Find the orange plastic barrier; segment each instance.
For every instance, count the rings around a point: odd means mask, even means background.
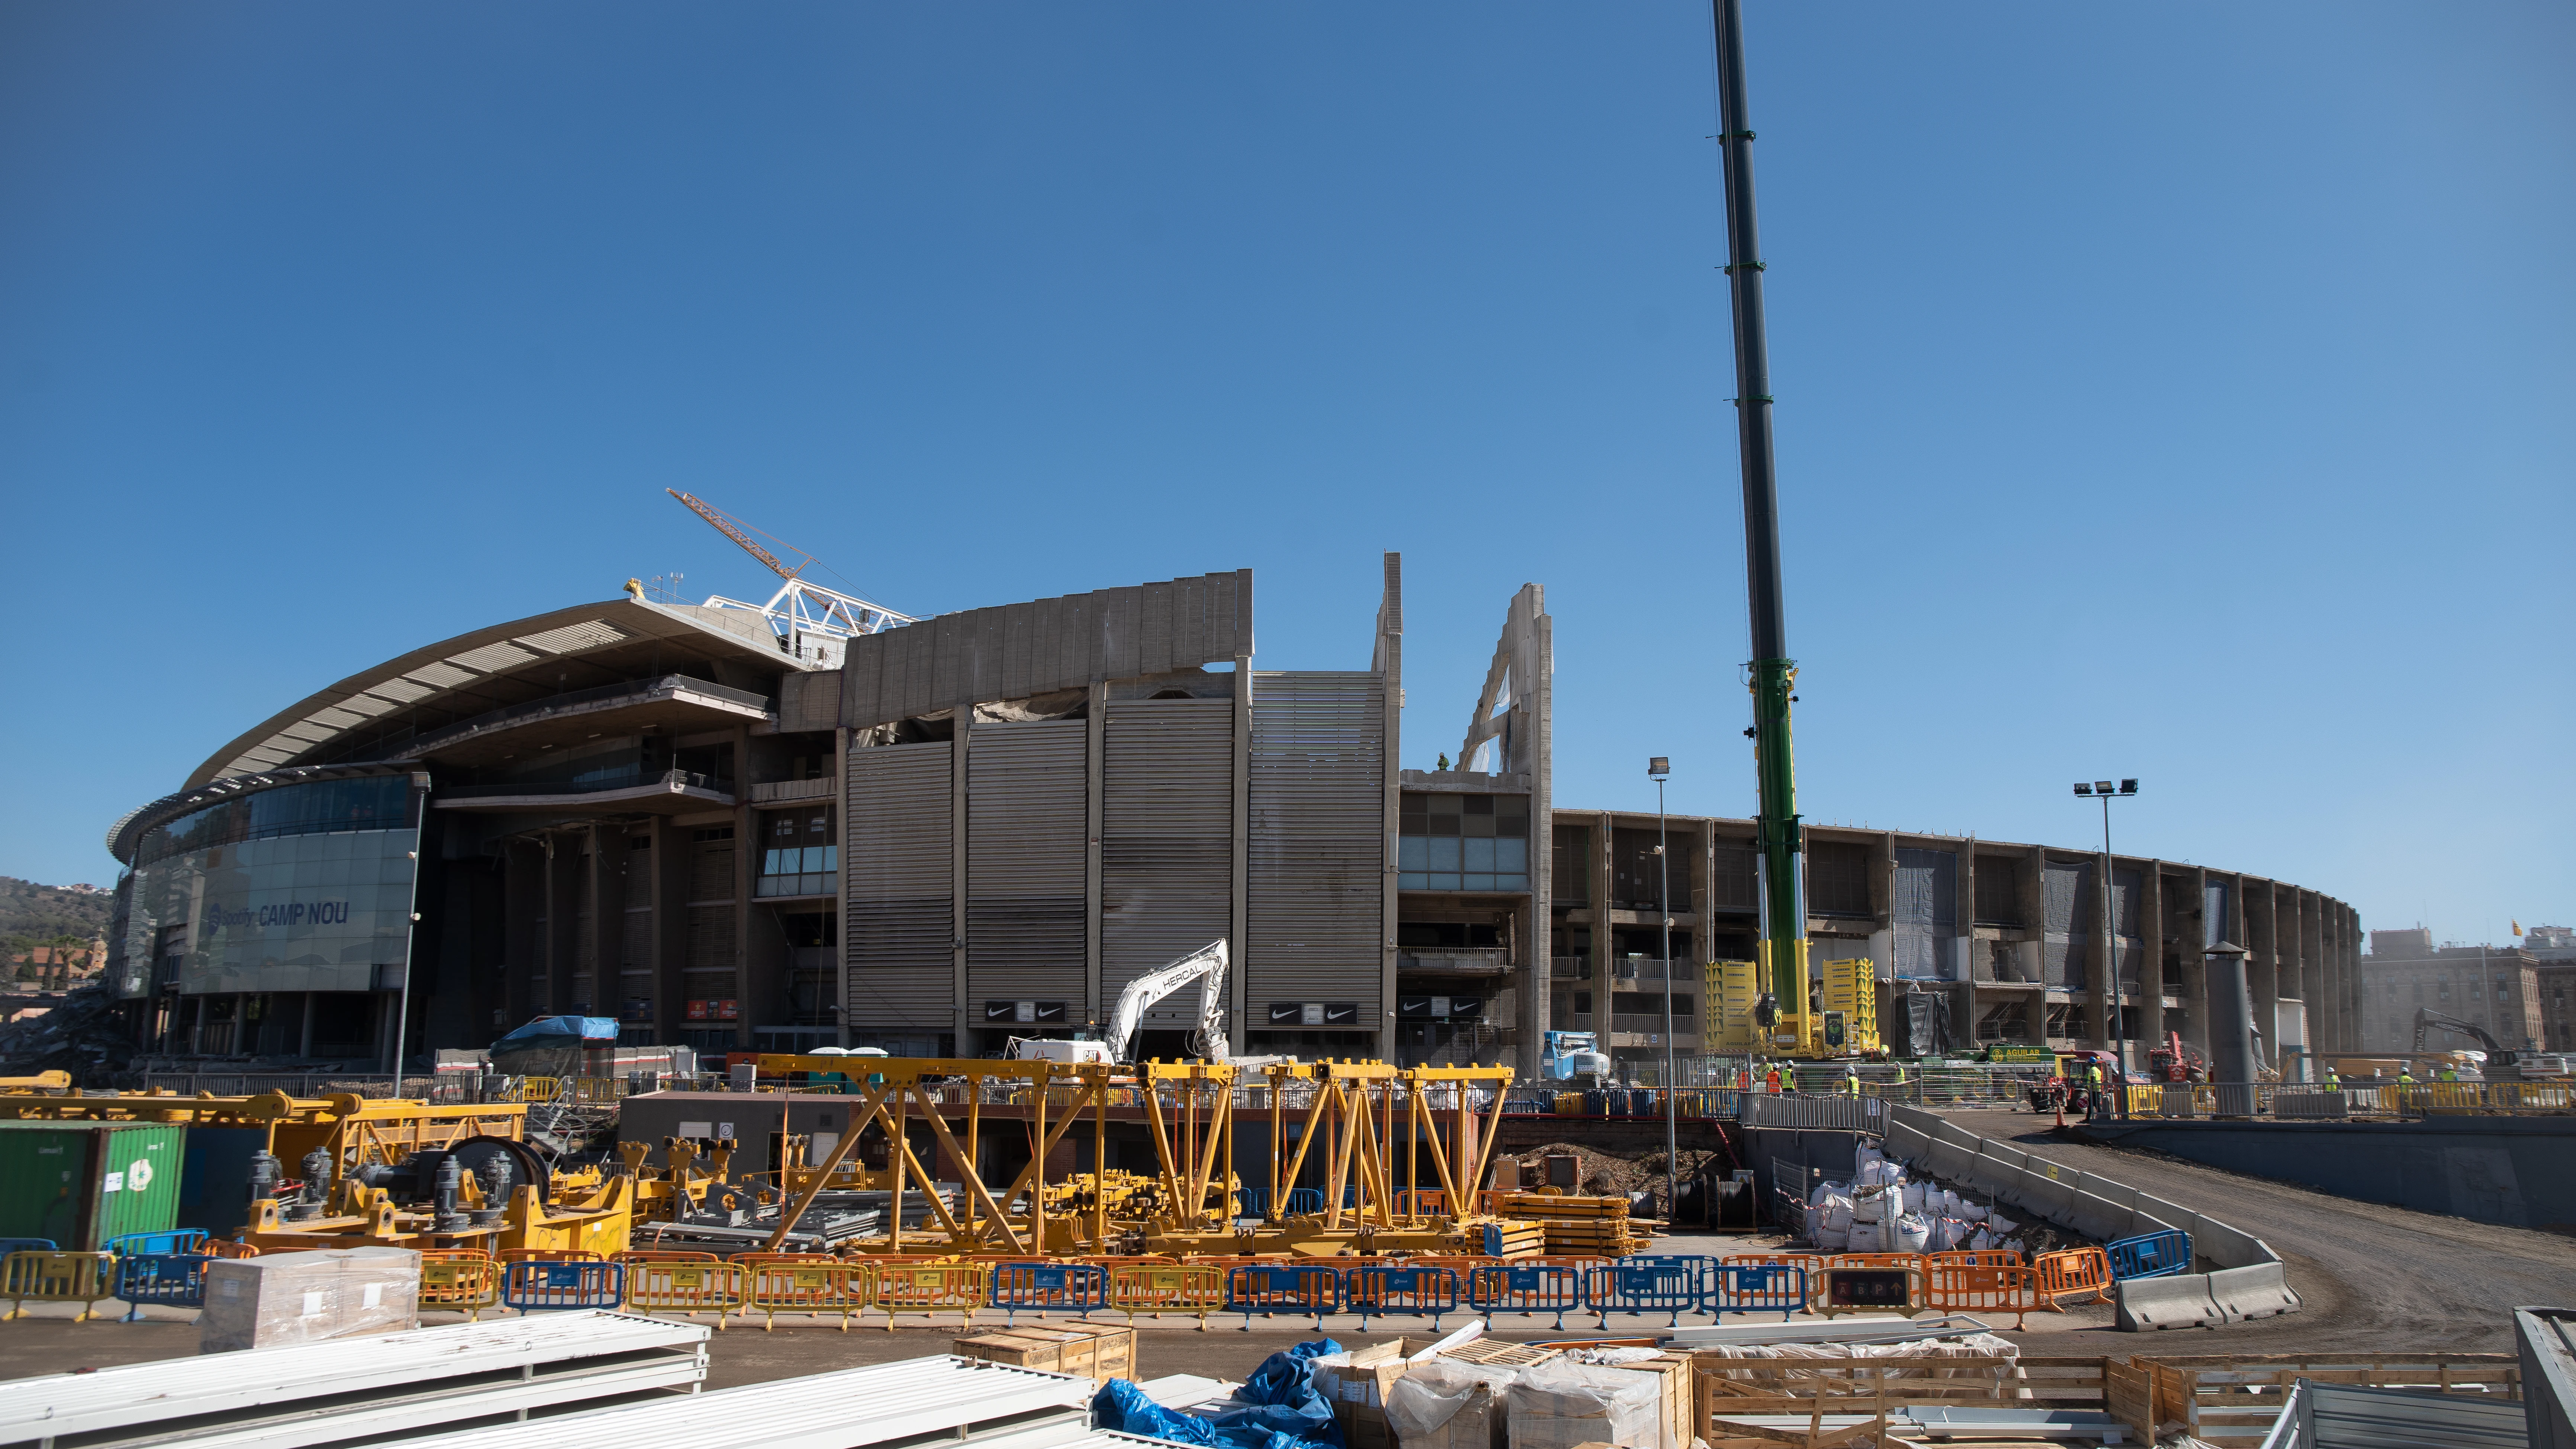
[[[2015,1250],[1990,1248],[1985,1250],[1953,1250],[1928,1255],[1928,1264],[1935,1267],[1943,1265],[1982,1267],[2017,1267],[2024,1266],[2019,1253]]]
[[[1164,1312],[1195,1313],[1204,1332],[1208,1313],[1224,1308],[1227,1270],[1216,1265],[1169,1265],[1142,1264],[1113,1268],[1108,1277],[1108,1308],[1126,1313],[1132,1321],[1140,1311],[1159,1317]]]
[[[2068,1302],[2108,1301],[2112,1278],[2107,1254],[2101,1247],[2084,1247],[2039,1255],[2033,1264],[2040,1296],[2046,1307],[2056,1311]]]
[[[418,1305],[424,1308],[437,1308],[467,1312],[470,1320],[478,1321],[481,1309],[498,1305],[501,1285],[501,1268],[487,1252],[474,1249],[452,1249],[444,1250],[423,1250]]]
[[[2046,1306],[2040,1296],[2036,1269],[2018,1266],[1987,1266],[1934,1262],[1926,1272],[1925,1306],[1936,1311],[1991,1313],[2013,1313],[2017,1332],[2025,1326],[2022,1320],[2026,1313]]]
[[[910,1264],[888,1265],[868,1262],[867,1303],[888,1312],[887,1330],[892,1332],[896,1313],[907,1310],[932,1314],[945,1309],[958,1310],[970,1327],[976,1310],[988,1301],[991,1266],[983,1263]]]
[[[625,1305],[628,1310],[649,1313],[657,1311],[685,1312],[694,1318],[700,1312],[714,1312],[718,1331],[723,1330],[729,1311],[744,1306],[749,1269],[740,1264],[718,1261],[711,1255],[689,1255],[685,1258],[656,1255],[640,1256],[620,1255],[626,1271]]]
[[[1914,1265],[1845,1265],[1830,1265],[1810,1272],[1808,1280],[1808,1311],[1827,1318],[1845,1312],[1911,1312],[1925,1306],[1926,1286],[1924,1269]]]
[[[749,1288],[742,1298],[746,1313],[755,1308],[765,1313],[764,1331],[774,1331],[774,1317],[780,1310],[814,1315],[838,1312],[841,1331],[847,1332],[851,1313],[863,1310],[869,1302],[869,1265],[828,1261],[767,1261],[749,1267]],[[968,1270],[989,1275],[989,1269],[982,1265],[957,1265]],[[898,1268],[896,1272],[917,1271]]]

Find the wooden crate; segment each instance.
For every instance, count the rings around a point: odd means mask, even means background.
[[[1104,1381],[1110,1378],[1133,1378],[1134,1369],[1134,1329],[1122,1324],[1113,1325],[1077,1320],[1058,1326],[1042,1327],[1028,1326],[956,1338],[952,1351],[959,1356]]]
[[[1483,1338],[1445,1352],[1442,1356],[1462,1361],[1500,1368],[1527,1369],[1562,1357],[1562,1350],[1536,1345]]]
[[[1852,1359],[1743,1359],[1703,1354],[1694,1356],[1692,1431],[1714,1448],[1754,1441],[1795,1444],[1802,1449],[1827,1449],[1863,1437],[1886,1443],[1888,1416],[1910,1404],[1997,1405],[2017,1402],[2021,1391],[2016,1358],[2005,1355],[1920,1356]],[[1753,1416],[1806,1415],[1803,1430],[1744,1422]],[[1843,1422],[1827,1424],[1828,1415]]]
[[[2218,1355],[2132,1358],[2132,1365],[2145,1375],[2149,1412],[2157,1424],[2180,1422],[2193,1437],[2218,1445],[2258,1445],[2269,1433],[2292,1385],[2301,1377],[2323,1383],[2395,1388],[2513,1400],[2521,1398],[2519,1359],[2509,1354],[2319,1354],[2303,1355]]]

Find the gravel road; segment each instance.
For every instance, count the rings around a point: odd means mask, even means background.
[[[2423,1350],[2513,1352],[2509,1312],[2515,1306],[2576,1304],[2576,1238],[2337,1198],[2303,1186],[2227,1173],[2144,1150],[2090,1145],[2057,1136],[2050,1118],[2009,1111],[1955,1111],[1944,1114],[1965,1129],[2056,1162],[2129,1184],[2260,1237],[2284,1257],[2289,1281],[2306,1303],[2299,1314],[2212,1329],[2118,1336],[2123,1342],[2103,1351],[2143,1352]]]

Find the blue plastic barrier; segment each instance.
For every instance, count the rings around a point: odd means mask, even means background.
[[[1556,1329],[1563,1330],[1565,1312],[1580,1310],[1584,1304],[1584,1270],[1578,1265],[1536,1262],[1506,1263],[1473,1267],[1468,1278],[1469,1304],[1479,1313],[1554,1313]]]
[[[208,1235],[201,1229],[179,1229],[166,1231],[142,1232],[119,1235],[108,1239],[102,1246],[105,1250],[122,1255],[160,1255],[201,1254]]]
[[[1345,1284],[1341,1270],[1321,1265],[1268,1266],[1248,1265],[1229,1269],[1226,1285],[1226,1311],[1240,1311],[1246,1316],[1242,1331],[1250,1331],[1252,1316],[1256,1311],[1267,1316],[1280,1311],[1315,1315],[1319,1333],[1325,1314],[1341,1311]]]
[[[1584,1293],[1587,1307],[1599,1316],[1599,1326],[1606,1329],[1608,1314],[1621,1311],[1633,1315],[1655,1311],[1669,1312],[1668,1326],[1678,1326],[1679,1313],[1699,1311],[1702,1298],[1701,1269],[1704,1258],[1626,1258],[1610,1264],[1593,1266],[1584,1272]]]
[[[1443,1266],[1357,1267],[1345,1272],[1345,1310],[1359,1313],[1361,1332],[1367,1332],[1369,1316],[1430,1315],[1436,1333],[1440,1317],[1457,1309],[1460,1299],[1460,1286],[1456,1270]]]
[[[1295,1188],[1288,1193],[1286,1215],[1296,1216],[1321,1214],[1325,1210],[1324,1196],[1319,1188]]]
[[[624,1264],[598,1261],[553,1262],[540,1260],[509,1263],[503,1286],[502,1301],[505,1306],[522,1312],[576,1309],[617,1309],[623,1301]]]
[[[2113,1280],[2156,1277],[2188,1273],[2194,1260],[2192,1237],[2182,1229],[2167,1230],[2114,1241],[2105,1246]]]
[[[0,1238],[0,1259],[4,1259],[8,1254],[22,1251],[39,1252],[52,1252],[59,1251],[57,1244],[52,1240],[33,1238]]]
[[[991,1275],[990,1306],[1005,1309],[1007,1328],[1017,1310],[1024,1308],[1042,1313],[1053,1308],[1077,1312],[1107,1307],[1108,1269],[1096,1265],[1043,1262],[1017,1262],[996,1264]]]
[[[1781,1312],[1784,1322],[1804,1306],[1806,1294],[1806,1269],[1793,1265],[1719,1264],[1714,1268],[1705,1301],[1706,1310],[1720,1323],[1725,1312]]]
[[[124,1253],[119,1256],[114,1296],[130,1304],[124,1322],[142,1321],[141,1308],[147,1304],[183,1308],[203,1308],[206,1265],[214,1259],[207,1255],[179,1253]],[[171,1236],[163,1234],[137,1234],[132,1237]]]

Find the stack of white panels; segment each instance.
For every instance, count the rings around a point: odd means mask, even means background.
[[[1021,1449],[1054,1449],[1100,1438],[1089,1427],[1088,1403],[1098,1388],[1091,1380],[942,1355],[773,1381],[653,1402],[402,1441],[401,1449],[564,1449],[568,1445],[653,1449],[842,1449],[934,1436],[950,1442],[970,1440]],[[1131,1449],[1161,1442],[1114,1435]]]
[[[12,1381],[0,1393],[0,1444],[34,1443],[42,1449],[125,1449],[184,1444],[193,1449],[297,1449],[365,1445],[498,1416],[512,1419],[649,1398],[685,1403],[706,1375],[708,1327],[620,1313],[580,1311],[428,1328],[397,1333],[153,1362]]]

